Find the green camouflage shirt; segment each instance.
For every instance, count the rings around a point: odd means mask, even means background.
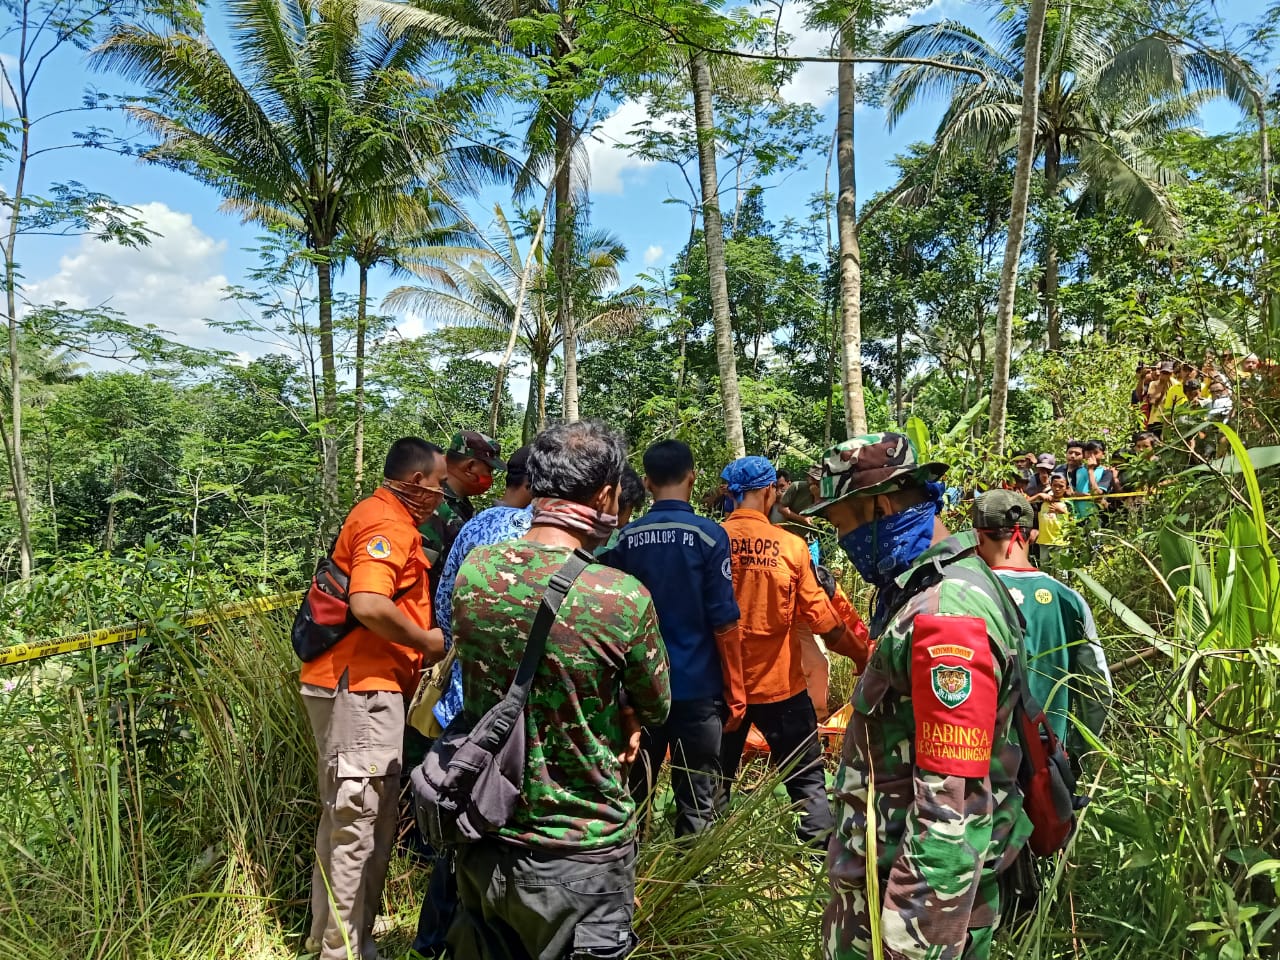
[[[644,725],[664,723],[670,707],[669,666],[649,592],[636,579],[608,566],[592,565],[581,574],[562,603],[534,679],[525,711],[528,753],[521,801],[511,822],[498,833],[501,838],[528,847],[578,852],[615,847],[633,839],[636,829],[635,807],[617,756],[623,746],[619,713],[622,694]],[[469,711],[481,716],[504,697],[523,654],[530,627],[550,579],[570,557],[570,550],[519,540],[474,548],[460,568],[453,596],[452,625],[463,673],[464,701]]]
[[[996,604],[982,589],[949,576],[911,597],[888,622],[852,698],[853,710],[835,783],[836,833],[830,848],[828,866],[833,895],[824,915],[823,940],[827,960],[863,960],[871,954],[867,874],[867,816],[869,797],[874,796],[876,855],[884,946],[912,960],[958,960],[964,953],[968,931],[994,926],[999,905],[995,876],[1012,862],[1031,832],[1016,782],[1021,750],[1009,724],[1018,693],[1015,675],[1004,667],[1021,647]],[[897,583],[904,587],[920,565],[949,559],[973,545],[971,535],[954,537],[929,549]],[[992,574],[977,556],[955,560],[991,579]]]

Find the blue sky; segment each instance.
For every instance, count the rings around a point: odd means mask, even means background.
[[[32,171],[32,190],[63,180],[75,180],[140,209],[150,226],[161,234],[146,249],[130,250],[83,239],[33,239],[24,241],[18,257],[32,297],[45,302],[58,298],[78,307],[108,303],[138,323],[155,323],[191,345],[216,346],[251,356],[272,351],[270,346],[209,330],[204,317],[233,318],[238,310],[223,300],[223,287],[243,281],[255,258],[242,249],[253,244],[258,231],[219,211],[219,197],[185,176],[102,151],[68,150],[41,157]],[[590,144],[593,222],[617,233],[629,248],[625,276],[668,265],[688,237],[689,220],[686,208],[662,201],[685,190],[675,169],[640,163],[616,145],[644,109],[629,102],[618,106],[602,121]],[[930,138],[941,110],[941,104],[918,107],[890,132],[880,111],[861,107],[857,116],[859,197],[863,201],[893,183],[892,158],[912,142]],[[38,112],[77,102],[87,85],[116,93],[129,90],[120,80],[91,72],[83,57],[73,51],[52,62],[37,104]],[[771,184],[766,196],[767,215],[775,222],[806,216],[808,199],[822,188],[827,157],[812,156],[807,167]],[[811,102],[823,112],[828,130],[834,125],[834,64],[805,65],[784,92],[791,99]],[[913,20],[924,23],[951,16],[981,28],[988,24],[988,7],[961,0],[937,0]],[[792,49],[798,53],[822,53],[827,39],[803,27],[800,6],[789,0],[783,8],[783,26],[796,37]],[[1233,107],[1222,103],[1206,109],[1203,126],[1210,131],[1233,129],[1241,119]],[[1266,0],[1230,0],[1230,16],[1242,22],[1258,18]],[[488,224],[493,201],[505,198],[491,194],[474,203],[473,218],[482,225]],[[396,326],[405,336],[421,333],[424,325],[415,317],[400,317]],[[209,35],[225,50],[225,32],[216,12],[209,16]],[[377,298],[394,284],[376,275],[371,286]],[[0,187],[12,189],[12,167],[0,171]],[[61,131],[50,128],[41,146],[58,142]],[[0,98],[0,112],[10,118],[12,106]],[[123,117],[99,122],[123,124]],[[339,282],[351,285],[350,274]]]

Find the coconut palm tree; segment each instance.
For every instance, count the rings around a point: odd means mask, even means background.
[[[332,270],[341,255],[338,245],[358,208],[391,217],[400,192],[420,183],[451,139],[456,108],[438,109],[436,91],[417,72],[451,24],[446,17],[434,17],[431,30],[402,31],[375,17],[364,0],[236,0],[230,6],[232,34],[238,56],[235,66],[204,35],[194,36],[173,25],[122,24],[96,52],[97,63],[145,86],[149,94],[129,108],[134,118],[160,138],[144,158],[185,172],[222,193],[231,209],[248,219],[295,223],[312,256],[318,289],[322,377],[323,498],[328,525],[338,517],[337,383],[333,320]]]
[[[1047,194],[1077,204],[1110,203],[1158,233],[1171,233],[1178,219],[1164,188],[1182,175],[1162,162],[1158,148],[1167,132],[1193,125],[1204,102],[1224,94],[1245,103],[1248,91],[1220,60],[1185,46],[1169,35],[1132,28],[1103,8],[1065,5],[1048,12],[1042,46],[1035,156],[1042,170]],[[972,150],[1005,155],[1016,147],[1021,113],[1027,11],[1009,7],[992,40],[956,21],[909,27],[888,38],[886,56],[918,58],[981,70],[981,77],[923,64],[891,64],[884,69],[888,81],[885,98],[890,126],[916,103],[939,94],[951,100],[936,133],[937,148],[946,156]],[[1058,301],[1059,253],[1051,230],[1043,243],[1044,293],[1050,350],[1060,344]]]
[[[546,373],[554,354],[574,349],[560,322],[564,298],[573,304],[572,328],[576,340],[588,343],[612,339],[633,329],[641,320],[646,309],[642,289],[635,286],[618,292],[619,266],[626,258],[626,248],[612,233],[578,224],[573,236],[575,244],[567,284],[552,268],[535,221],[522,225],[538,239],[531,256],[520,249],[520,237],[499,205],[490,246],[496,255],[457,263],[431,277],[430,285],[401,286],[389,293],[383,306],[416,310],[428,320],[492,332],[496,343],[505,339],[515,323],[518,327],[518,349],[530,359],[531,370],[523,433],[526,443],[546,424]],[[526,293],[518,321],[515,315],[517,292],[523,286]]]

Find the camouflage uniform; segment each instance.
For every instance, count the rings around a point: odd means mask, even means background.
[[[986,591],[946,573],[951,563],[968,567],[1001,589],[982,560],[971,552],[977,541],[972,534],[948,538],[926,550],[892,585],[882,623],[872,625],[877,647],[852,696],[853,709],[835,782],[836,827],[827,852],[832,896],[823,917],[823,950],[827,960],[864,960],[872,955],[867,875],[868,856],[876,857],[880,925],[886,957],[938,960],[988,957],[999,912],[998,875],[1012,864],[1031,833],[1016,780],[1021,751],[1009,724],[1018,693],[1016,675],[1005,667],[1015,658],[1021,641]],[[857,438],[829,451],[824,463],[823,498],[813,512],[869,487],[885,493],[895,477],[938,474],[920,465],[904,436],[891,434]],[[875,814],[874,850],[868,850],[867,814],[872,803]],[[875,446],[877,461],[856,466],[863,447]],[[863,473],[851,492],[846,473]]]
[[[633,949],[636,816],[624,770],[616,757],[623,747],[620,708],[627,702],[644,725],[664,723],[671,704],[668,661],[650,596],[638,580],[610,567],[588,566],[569,591],[552,628],[525,707],[527,755],[522,796],[514,816],[495,838],[459,848],[456,863],[461,910],[448,935],[452,960],[584,957],[623,958]],[[519,663],[533,618],[551,577],[569,558],[569,550],[520,540],[473,549],[460,569],[453,597],[453,635],[463,667],[464,699],[469,709],[480,716],[502,699]]]

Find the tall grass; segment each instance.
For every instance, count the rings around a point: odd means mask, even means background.
[[[50,660],[8,678],[13,687],[0,698],[5,744],[0,760],[0,958],[104,960],[263,960],[295,956],[304,929],[315,826],[314,747],[297,691],[297,666],[286,638],[290,611],[278,611],[190,632],[171,621],[147,642]],[[638,880],[640,957],[811,957],[824,885],[820,861],[794,841],[794,812],[776,795],[777,775],[767,775],[737,800],[733,812],[693,845],[674,840],[662,829],[642,850]],[[390,957],[409,944],[426,873],[411,857],[401,854],[392,864],[386,905],[391,927],[382,951]]]

